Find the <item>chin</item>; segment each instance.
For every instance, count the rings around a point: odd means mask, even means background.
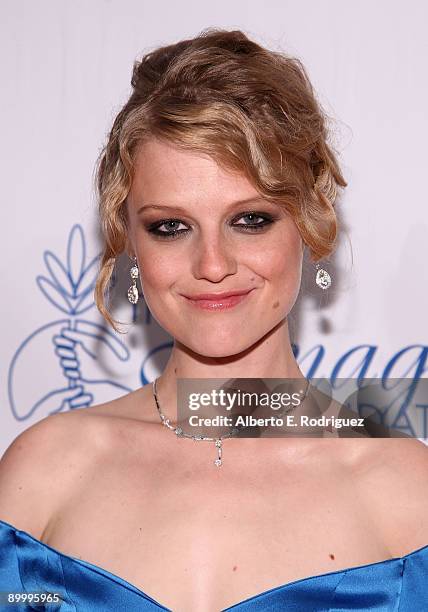
[[[235,356],[250,348],[258,341],[259,337],[245,340],[241,339],[239,340],[232,333],[226,342],[221,342],[218,337],[213,337],[212,342],[205,337],[202,342],[195,343],[194,340],[195,336],[194,335],[191,341],[186,337],[179,341],[195,353],[207,358],[226,358]]]

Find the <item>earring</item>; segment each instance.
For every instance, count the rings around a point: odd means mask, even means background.
[[[322,289],[324,290],[328,289],[331,285],[332,281],[330,274],[325,270],[321,268],[319,263],[317,263],[316,266],[317,271],[315,281],[318,286]]]
[[[137,260],[134,256],[134,263],[130,270],[130,274],[132,282],[132,284],[129,288],[127,294],[128,299],[130,303],[135,304],[138,302],[139,296],[136,281],[139,275],[139,270],[137,264]]]

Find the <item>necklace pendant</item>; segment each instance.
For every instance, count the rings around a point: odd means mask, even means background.
[[[215,446],[216,446],[218,452],[218,456],[216,460],[215,458],[214,464],[218,467],[220,467],[222,464],[222,458],[221,460],[222,454],[222,441],[221,439],[217,439],[215,442]]]

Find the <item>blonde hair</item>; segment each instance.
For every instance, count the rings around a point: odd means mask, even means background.
[[[327,141],[327,116],[318,102],[304,67],[299,59],[266,49],[250,39],[242,31],[208,28],[194,38],[158,48],[134,63],[132,78],[132,94],[115,119],[107,141],[97,161],[96,182],[100,220],[105,243],[95,290],[95,302],[100,312],[115,330],[120,331],[105,304],[105,294],[110,282],[116,259],[125,250],[128,224],[125,201],[132,184],[135,154],[140,145],[149,138],[163,139],[186,149],[209,154],[222,168],[243,173],[263,196],[283,206],[292,215],[313,262],[329,256],[336,246],[338,224],[334,208],[338,187],[347,187],[332,147]]]

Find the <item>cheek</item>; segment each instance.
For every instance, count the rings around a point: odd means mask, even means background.
[[[163,257],[156,256],[155,254],[145,252],[138,255],[138,260],[142,262],[140,267],[142,284],[148,288],[159,289],[170,286],[177,278],[177,274],[180,272],[178,263],[176,258],[167,256]]]
[[[253,269],[266,281],[270,298],[270,306],[273,312],[277,312],[283,314],[289,312],[293,306],[296,300],[300,290],[302,272],[303,254],[299,238],[293,240],[292,237],[285,242],[283,241],[271,246],[270,249],[263,254],[254,265]]]
[[[293,286],[296,283],[300,282],[303,253],[300,244],[297,240],[290,239],[286,241],[276,242],[276,244],[272,244],[261,253],[254,261],[254,269],[267,280]]]

